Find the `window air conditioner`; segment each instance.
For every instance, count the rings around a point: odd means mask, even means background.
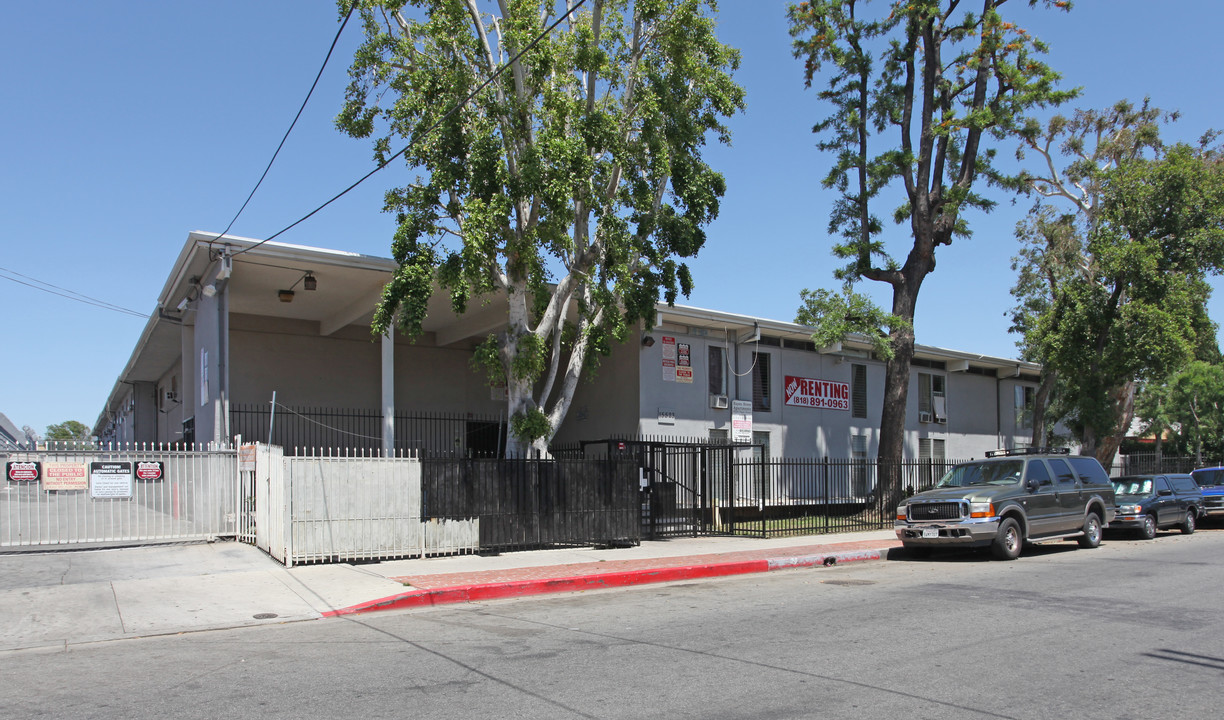
[[[727,409],[729,405],[727,395],[712,395],[710,398],[710,407],[717,409]]]
[[[924,411],[919,411],[919,422],[927,423],[932,422],[932,413]]]
[[[944,416],[936,416],[935,418],[935,422],[942,424],[946,424],[948,419]]]

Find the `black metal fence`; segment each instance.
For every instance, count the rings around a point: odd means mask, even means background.
[[[635,464],[625,459],[547,460],[463,459],[434,457],[422,460],[423,519],[479,519],[480,550],[490,552],[564,546],[603,546],[639,544],[642,536],[638,513],[640,497]]]
[[[1149,453],[1133,453],[1125,455],[1120,455],[1113,468],[1115,477],[1133,475],[1173,473],[1187,473],[1197,468],[1204,467],[1216,467],[1224,464],[1219,458],[1211,458],[1205,457],[1200,461],[1193,457],[1179,456],[1166,456],[1160,453],[1151,452]]]
[[[775,458],[767,460],[737,460],[734,464],[737,493],[733,527],[726,529],[735,534],[762,537],[790,535],[834,533],[891,528],[895,517],[896,500],[929,488],[960,460],[925,460],[903,461],[898,468],[900,487],[891,493],[881,484],[883,464],[873,460],[826,458],[809,459]]]
[[[277,404],[274,413],[270,404],[249,405],[233,404],[230,413],[232,434],[243,436],[244,441],[259,441],[282,447],[286,455],[308,454],[319,449],[340,449],[373,453],[381,451],[383,416],[378,410],[314,407],[290,407]],[[413,452],[425,457],[498,457],[505,453],[506,425],[502,417],[493,415],[410,412],[398,412],[394,419],[395,451],[404,453]]]

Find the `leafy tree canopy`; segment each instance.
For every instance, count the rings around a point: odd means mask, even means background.
[[[83,423],[73,420],[69,420],[62,423],[49,425],[46,429],[46,439],[51,440],[77,440],[81,441],[90,439],[90,428]]]
[[[695,256],[705,242],[704,226],[715,218],[727,183],[701,156],[708,137],[729,141],[725,119],[743,107],[743,90],[730,79],[740,56],[715,38],[714,3],[694,0],[588,0],[584,3],[537,0],[501,0],[495,4],[472,0],[358,1],[367,39],[355,54],[346,103],[336,124],[354,137],[373,137],[376,161],[390,161],[394,146],[408,138],[403,157],[417,179],[387,192],[385,209],[398,219],[391,251],[399,266],[376,312],[373,329],[381,334],[395,323],[412,336],[420,335],[435,281],[448,292],[455,312],[504,294],[508,305],[506,330],[489,336],[476,361],[508,389],[514,455],[530,445],[541,451],[565,416],[577,379],[593,357],[625,337],[638,321],[652,322],[660,295],[669,303],[693,287],[685,258]],[[551,32],[545,30],[577,5],[582,5]]]

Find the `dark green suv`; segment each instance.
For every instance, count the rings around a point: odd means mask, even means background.
[[[1114,488],[1106,472],[1095,458],[1042,448],[990,451],[984,460],[957,465],[930,490],[912,496],[898,506],[894,530],[905,547],[919,555],[940,547],[990,547],[996,557],[1007,560],[1018,558],[1025,543],[1077,539],[1081,547],[1093,548],[1099,545],[1103,529],[1115,516]]]

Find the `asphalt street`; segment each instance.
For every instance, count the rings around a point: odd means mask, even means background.
[[[1153,542],[1114,536],[1094,551],[1063,543],[1035,548],[1016,562],[994,562],[972,553],[634,587],[595,593],[553,595],[72,646],[67,651],[27,650],[0,654],[0,717],[108,718],[558,717],[1097,718],[1217,718],[1224,672],[1224,623],[1219,612],[1224,530],[1209,529],[1190,536],[1164,532]]]

